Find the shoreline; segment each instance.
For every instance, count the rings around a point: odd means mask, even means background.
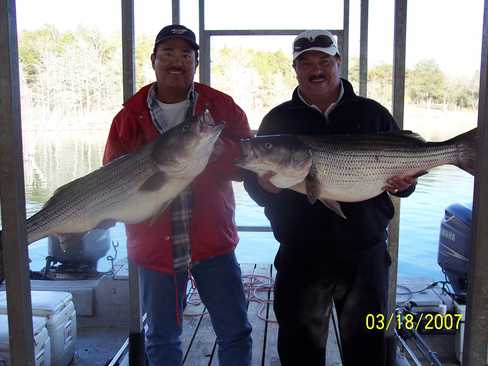
[[[410,130],[418,134],[428,141],[441,141],[455,136],[476,127],[477,123],[477,111],[471,110],[444,110],[436,108],[428,108],[424,106],[410,104],[406,104],[404,114],[404,130]],[[68,122],[54,121],[52,118],[47,121],[33,121],[26,123],[22,126],[22,132],[28,134],[41,134],[46,135],[78,132],[87,133],[97,133],[104,132],[107,136],[111,125],[112,117],[116,114],[111,112],[93,112],[88,116],[81,118],[70,118]],[[249,111],[247,114],[251,129],[257,129],[262,118],[266,112],[258,111]],[[24,120],[28,120],[30,113],[26,113]],[[98,122],[101,120],[105,122]]]

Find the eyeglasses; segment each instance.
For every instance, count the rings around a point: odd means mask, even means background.
[[[294,52],[298,52],[312,47],[317,47],[326,48],[331,47],[334,43],[334,42],[329,36],[323,35],[319,35],[312,39],[312,40],[308,38],[300,38],[295,41],[293,47]]]

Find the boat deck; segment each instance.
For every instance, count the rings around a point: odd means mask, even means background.
[[[280,365],[276,348],[278,326],[275,319],[272,304],[272,280],[274,276],[274,267],[269,264],[242,264],[241,267],[248,305],[248,315],[252,328],[253,349],[252,356],[252,365]],[[191,289],[185,314],[183,336],[183,343],[185,355],[184,365],[214,365],[218,365],[216,351],[216,337],[211,325],[210,318],[203,305],[199,300],[195,289]],[[327,365],[341,365],[336,338],[331,328],[332,333],[328,340],[328,346]]]
[[[71,291],[77,312],[78,328],[75,357],[70,365],[77,366],[89,366],[128,365],[127,351],[115,362],[109,362],[127,340],[129,312],[128,305],[128,271],[126,259],[117,263],[115,274],[103,276],[99,279],[90,281],[32,281],[33,290]],[[273,264],[241,264],[243,282],[248,303],[248,316],[253,328],[252,335],[253,342],[252,365],[280,365],[276,348],[278,324],[276,324],[272,305],[273,295],[272,285],[275,274]],[[211,324],[210,318],[194,287],[189,286],[187,296],[187,305],[185,309],[182,339],[184,358],[184,365],[204,365],[217,366],[216,337]],[[444,303],[443,295],[435,288],[427,288],[433,282],[429,279],[399,277],[399,291],[397,295],[397,303],[412,301],[418,306],[426,308],[436,304]],[[423,335],[424,339],[438,355],[444,365],[457,365],[454,353],[455,345],[454,334],[447,335]],[[336,333],[330,321],[326,365],[341,365]],[[420,364],[430,364],[416,351]],[[409,341],[411,347],[415,352],[415,345]]]
[[[253,349],[252,358],[252,365],[280,365],[276,347],[278,327],[275,320],[272,304],[272,280],[274,276],[274,267],[270,264],[241,264],[242,275],[248,306],[248,315],[252,328]],[[209,315],[199,297],[197,291],[194,287],[190,287],[187,296],[187,305],[185,309],[182,342],[184,357],[184,365],[193,366],[205,365],[212,366],[218,365],[216,346],[216,337],[212,327]],[[76,354],[72,366],[106,365],[125,341],[127,337],[127,328],[101,327],[79,327]],[[327,365],[341,365],[335,334],[331,324],[330,335],[328,339],[327,360]],[[125,277],[126,268],[121,268],[118,277]],[[127,355],[120,363],[120,365],[128,365]],[[103,344],[99,342],[103,339]]]

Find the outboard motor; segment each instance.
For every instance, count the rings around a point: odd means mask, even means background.
[[[472,205],[464,205],[456,203],[451,205],[446,208],[444,217],[441,223],[438,250],[438,263],[446,275],[456,295],[461,302],[465,302],[466,298],[468,271],[469,273],[469,262],[471,254],[471,238],[472,216]]]
[[[62,264],[59,269],[65,272],[96,272],[97,264],[98,260],[107,254],[111,246],[111,242],[109,230],[99,229],[95,229],[86,233],[80,237],[74,237],[65,242],[65,250],[63,250],[57,237],[53,236],[48,236],[48,255],[46,269],[50,268],[57,270],[51,266],[58,262]]]

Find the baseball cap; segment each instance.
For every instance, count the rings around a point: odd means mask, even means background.
[[[313,50],[322,52],[333,56],[340,53],[338,51],[337,43],[334,36],[328,31],[324,30],[309,30],[299,34],[295,39],[293,43],[293,61],[304,52]]]
[[[182,25],[174,24],[163,27],[157,35],[155,40],[154,49],[162,42],[172,38],[180,38],[185,40],[189,42],[194,50],[198,50],[200,48],[196,42],[196,38],[194,32],[188,28]]]

